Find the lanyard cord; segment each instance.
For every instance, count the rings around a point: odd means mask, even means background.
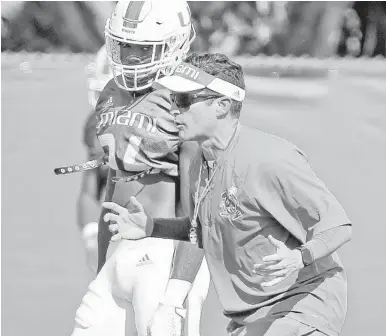
[[[197,221],[199,210],[201,203],[207,194],[210,188],[210,185],[214,177],[217,172],[219,167],[223,165],[226,161],[226,157],[229,152],[233,149],[237,142],[239,138],[241,129],[241,125],[242,124],[238,123],[233,137],[230,144],[218,161],[218,163],[209,179],[208,179],[204,188],[200,196],[199,194],[200,186],[201,185],[202,173],[203,159],[201,155],[200,165],[197,188],[195,193],[194,202],[195,202],[194,207],[193,217],[191,221],[191,226],[189,234],[189,239],[192,244],[197,244]],[[208,174],[209,172],[209,166],[208,168]]]

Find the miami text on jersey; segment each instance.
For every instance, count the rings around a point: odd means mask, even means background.
[[[152,133],[156,132],[157,126],[157,118],[153,118],[147,115],[137,112],[132,112],[131,110],[127,110],[121,109],[122,110],[111,111],[105,112],[100,114],[100,121],[97,127],[98,130],[103,127],[109,126],[115,124],[120,125],[124,125],[141,129],[145,130],[148,132]]]

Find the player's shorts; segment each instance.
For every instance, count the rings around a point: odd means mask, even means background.
[[[284,316],[284,317],[272,319],[267,318],[261,319],[243,326],[233,321],[230,322],[227,329],[229,336],[326,336],[326,334],[320,331],[316,328],[300,322],[294,319]]]
[[[111,244],[106,262],[96,279],[90,283],[88,290],[81,303],[76,313],[75,322],[83,328],[92,328],[97,325],[101,325],[101,321],[108,319],[112,311],[116,310],[117,305],[123,309],[135,309],[135,321],[129,321],[125,323],[135,323],[139,335],[146,335],[148,322],[164,294],[169,277],[174,251],[174,244],[172,240],[147,238],[137,242],[122,240]],[[97,330],[92,335],[100,335]]]

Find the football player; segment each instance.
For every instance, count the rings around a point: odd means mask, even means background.
[[[107,53],[114,79],[110,80],[99,97],[96,107],[96,131],[104,156],[89,162],[89,166],[98,168],[106,162],[109,166],[105,199],[126,206],[133,195],[149,208],[152,216],[171,218],[179,214],[177,205],[180,201],[186,212],[189,185],[187,174],[189,160],[196,148],[195,144],[180,145],[178,130],[175,126],[170,96],[166,90],[153,90],[152,85],[154,80],[173,71],[186,55],[194,37],[189,8],[186,1],[140,1],[118,2],[105,27]],[[174,298],[185,294],[191,283],[181,280],[186,272],[198,273],[187,300],[188,316],[187,335],[198,335],[201,307],[209,289],[209,273],[201,252],[186,244],[177,245],[178,252],[172,264],[175,247],[172,241],[150,238],[135,242],[124,240],[109,243],[111,236],[104,216],[106,212],[102,212],[99,223],[98,238],[98,275],[91,283],[76,314],[73,335],[126,335],[137,334],[146,336],[149,319],[159,304],[170,308],[171,321],[165,317],[165,335],[181,334],[183,307],[175,304]],[[175,321],[175,310],[180,312],[181,320]]]

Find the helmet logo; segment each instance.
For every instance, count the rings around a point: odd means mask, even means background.
[[[144,21],[145,18],[148,14],[151,8],[151,3],[149,2],[145,5],[146,1],[130,1],[128,5],[125,13],[123,16],[124,24],[126,23],[130,23],[135,24]]]
[[[182,12],[178,12],[178,16],[181,26],[183,27],[187,26],[190,22],[190,17],[189,15],[187,21],[185,21],[185,18]]]

